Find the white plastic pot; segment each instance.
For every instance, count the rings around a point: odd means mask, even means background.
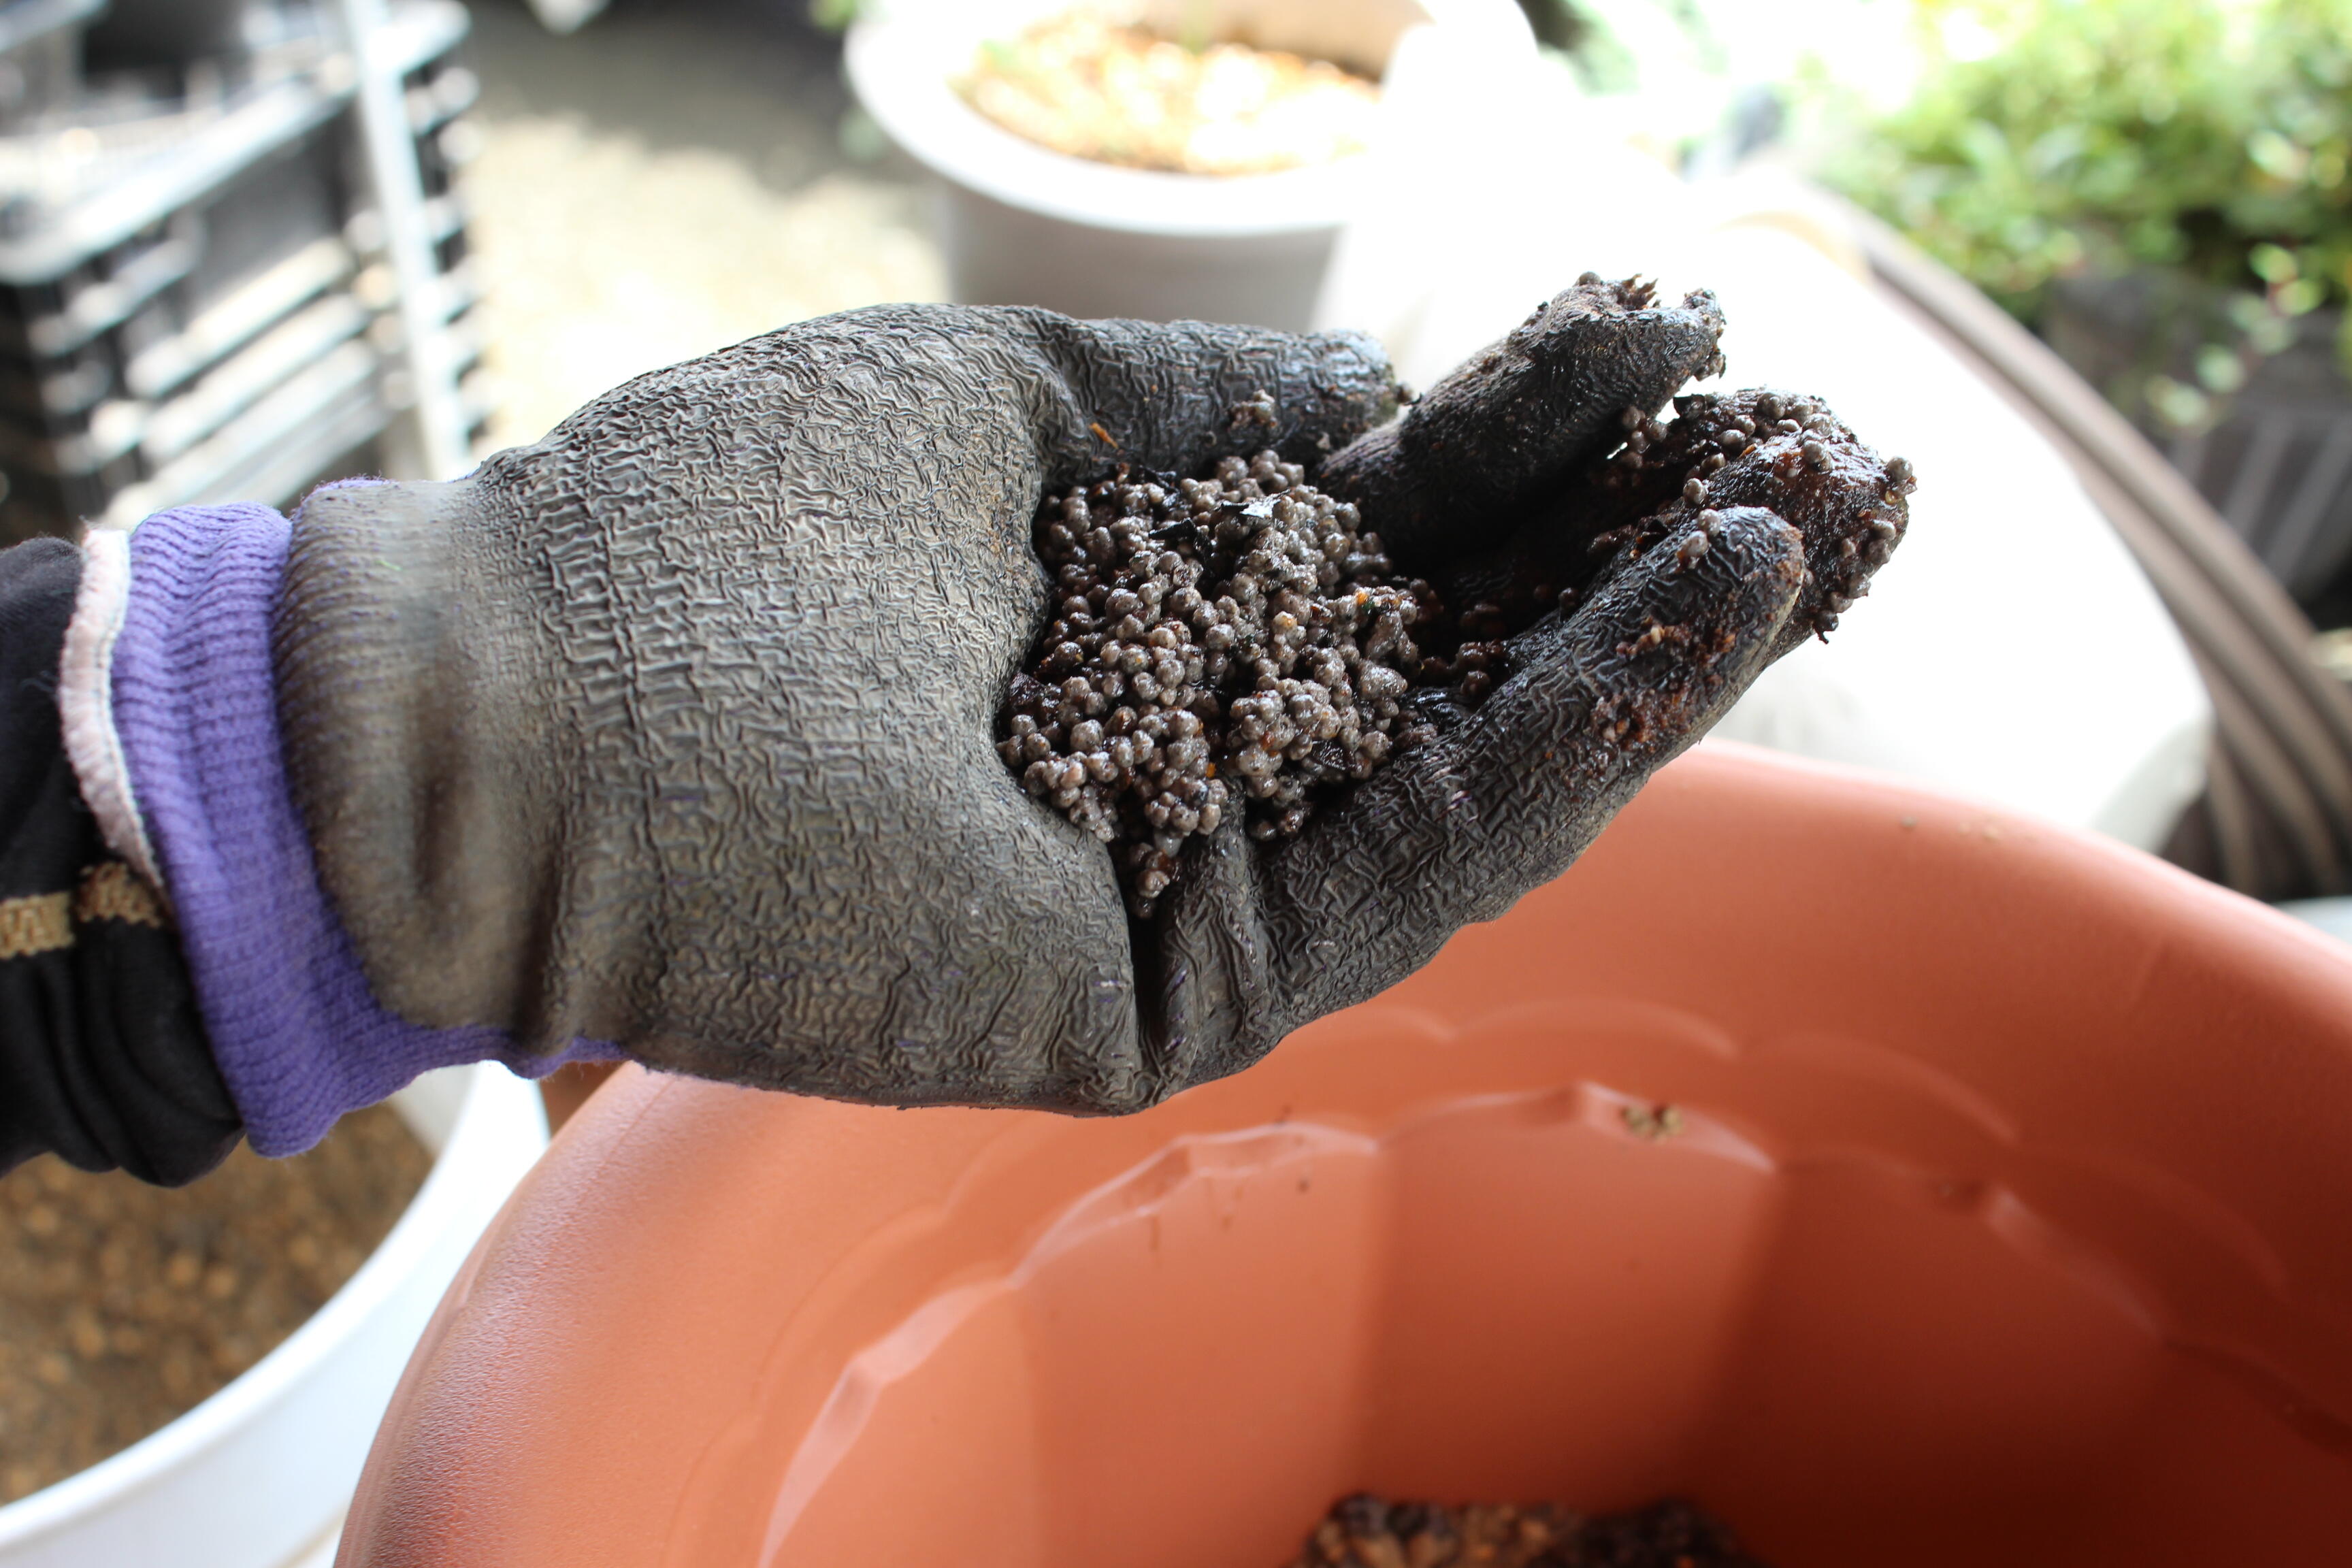
[[[415,1341],[475,1241],[548,1141],[537,1088],[492,1063],[431,1073],[394,1098],[393,1105],[436,1159],[425,1183],[383,1242],[316,1314],[244,1374],[177,1420],[95,1466],[0,1510],[0,1568],[325,1568],[373,1435]]]
[[[954,299],[966,303],[1040,304],[1076,316],[1234,321],[1306,331],[1339,231],[1363,198],[1369,158],[1263,175],[1215,177],[1131,170],[1055,153],[1003,130],[971,108],[952,87],[986,39],[1005,37],[1081,0],[892,0],[851,30],[845,53],[850,80],[862,104],[894,142],[939,179],[940,232]],[[1533,42],[1516,0],[1213,0],[1211,34],[1332,60],[1373,76],[1384,75],[1412,29],[1433,25],[1497,58],[1530,53]],[[1135,0],[1118,9],[1170,26],[1185,10],[1185,0]]]

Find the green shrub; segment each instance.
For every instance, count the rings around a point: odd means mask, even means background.
[[[2352,0],[1921,0],[1930,62],[1911,101],[1844,141],[1822,171],[1833,185],[1880,214],[2031,325],[2040,321],[2060,280],[2160,269],[2199,287],[2213,305],[2195,363],[2206,394],[2227,395],[2251,362],[2293,340],[2295,317],[2346,301],[2352,273]],[[2199,424],[2211,402],[2192,386],[2153,386],[2149,402],[2174,424]]]

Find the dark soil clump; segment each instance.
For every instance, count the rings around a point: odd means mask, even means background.
[[[431,1158],[391,1108],[378,1106],[346,1117],[317,1149],[288,1160],[266,1160],[239,1146],[216,1172],[176,1191],[147,1186],[120,1173],[91,1175],[45,1156],[0,1180],[0,1502],[12,1501],[95,1464],[172,1421],[253,1365],[322,1306],[381,1242],[423,1184]]]
[[[1670,1500],[1619,1514],[1588,1517],[1551,1506],[1393,1504],[1368,1494],[1342,1499],[1312,1533],[1292,1568],[1766,1568],[1741,1550],[1730,1531],[1707,1512],[1684,1500]]]
[[[1807,541],[1807,590],[1783,637],[1788,643],[1833,630],[1905,535],[1916,476],[1905,459],[1882,460],[1817,399],[1766,389],[1678,396],[1666,421],[1629,406],[1621,416],[1624,442],[1527,521],[1505,545],[1462,565],[1444,584],[1449,595],[1483,607],[1465,614],[1465,626],[1490,608],[1497,626],[1514,634],[1555,606],[1571,613],[1589,586],[1668,537],[1701,530],[1711,510],[1763,507],[1798,529]]]

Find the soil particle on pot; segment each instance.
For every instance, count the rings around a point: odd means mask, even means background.
[[[1040,21],[1013,39],[988,43],[957,89],[980,112],[1019,136],[1067,155],[1134,168],[1208,175],[1260,174],[1325,163],[1366,149],[1378,103],[1378,85],[1330,63],[1234,42],[1205,43],[1198,48],[1077,11]]]
[[[1686,1500],[1668,1500],[1624,1513],[1589,1517],[1558,1507],[1475,1504],[1456,1508],[1424,1502],[1391,1503],[1367,1493],[1342,1499],[1311,1533],[1292,1568],[1765,1568],[1760,1562],[1741,1551],[1730,1530]]]
[[[1685,1119],[1678,1107],[1671,1104],[1648,1105],[1628,1104],[1621,1110],[1621,1119],[1624,1126],[1636,1136],[1654,1142],[1666,1140],[1680,1134],[1685,1128]]]
[[[0,1502],[12,1501],[97,1463],[168,1423],[248,1369],[322,1306],[383,1239],[424,1182],[431,1158],[392,1110],[378,1106],[346,1117],[315,1150],[287,1160],[266,1160],[240,1146],[217,1171],[177,1191],[145,1186],[120,1173],[90,1175],[46,1156],[0,1179]]]

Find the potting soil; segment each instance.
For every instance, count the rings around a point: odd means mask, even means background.
[[[422,1184],[432,1159],[394,1111],[380,1106],[348,1115],[315,1150],[287,1160],[266,1160],[240,1146],[217,1171],[177,1191],[149,1187],[118,1173],[93,1176],[46,1156],[0,1179],[0,1502],[12,1501],[99,1462],[173,1420],[247,1370],[321,1307],[383,1238]]]
[[[1741,1550],[1728,1528],[1704,1510],[1678,1499],[1617,1514],[1588,1517],[1558,1507],[1475,1504],[1456,1508],[1423,1502],[1391,1503],[1366,1493],[1340,1500],[1312,1532],[1292,1568],[1766,1568]]]
[[[1911,469],[1899,458],[1883,465],[1816,403],[1761,390],[1678,398],[1671,425],[1627,408],[1622,447],[1580,486],[1563,488],[1568,519],[1538,521],[1535,542],[1499,568],[1478,564],[1446,592],[1396,570],[1370,521],[1272,450],[1223,459],[1200,479],[1130,471],[1047,496],[1034,522],[1034,542],[1059,599],[1002,710],[999,753],[1031,793],[1111,847],[1132,914],[1146,920],[1179,875],[1185,845],[1242,812],[1259,840],[1297,834],[1322,803],[1433,735],[1432,700],[1471,710],[1511,673],[1509,637],[1551,611],[1569,615],[1611,551],[1626,560],[1679,535],[1691,559],[1704,555],[1720,519],[1709,502],[1768,507],[1822,545],[1790,626],[1827,636],[1900,539]],[[1263,393],[1235,415],[1274,418]],[[1613,285],[1622,300],[1646,304],[1646,290]],[[1634,721],[1619,714],[1612,739]]]
[[[1228,457],[1204,479],[1119,476],[1048,498],[1036,521],[1035,543],[1064,599],[1008,697],[1001,753],[1032,792],[1118,849],[1133,912],[1145,918],[1171,881],[1187,838],[1215,832],[1225,816],[1246,811],[1252,836],[1264,839],[1297,833],[1324,793],[1372,772],[1397,748],[1424,737],[1405,704],[1412,687],[1452,684],[1466,700],[1483,696],[1502,671],[1500,644],[1423,658],[1417,645],[1439,613],[1429,584],[1402,580],[1355,509],[1307,484],[1304,468],[1266,449],[1251,461]]]

